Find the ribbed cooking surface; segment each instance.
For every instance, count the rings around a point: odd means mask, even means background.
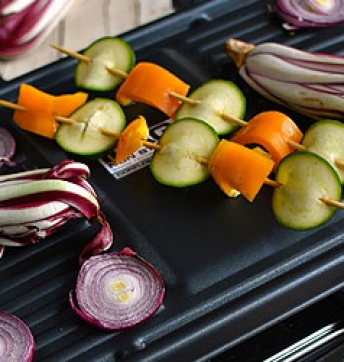
[[[344,260],[343,218],[339,212],[326,226],[309,232],[295,232],[281,228],[273,219],[269,205],[272,190],[264,188],[253,205],[242,199],[229,200],[210,182],[185,190],[177,190],[159,185],[152,179],[148,167],[116,181],[99,162],[93,161],[89,163],[91,170],[91,181],[103,203],[103,209],[114,230],[115,238],[113,251],[129,246],[151,262],[161,273],[166,283],[166,296],[163,307],[153,318],[142,325],[120,333],[106,333],[98,331],[82,322],[69,308],[68,293],[74,286],[78,271],[77,256],[82,248],[96,232],[96,227],[80,220],[67,224],[65,230],[36,245],[19,249],[7,248],[0,264],[0,309],[14,313],[23,319],[33,331],[37,344],[36,361],[112,361],[126,359],[134,361],[189,361],[208,357],[235,344],[298,309],[343,286]],[[224,53],[224,43],[230,36],[257,44],[272,40],[308,50],[344,54],[343,26],[317,31],[305,31],[292,35],[285,32],[278,21],[267,10],[266,1],[246,1],[211,1],[204,5],[172,16],[124,35],[134,48],[138,58],[156,62],[171,70],[195,86],[211,78],[219,77],[236,81],[246,94],[248,102],[247,118],[263,109],[276,108],[252,91],[239,77],[233,63]],[[73,72],[76,61],[65,59],[2,86],[0,98],[15,101],[19,84],[26,81],[41,89],[55,94],[74,92]],[[0,110],[3,123],[10,128],[19,143],[18,158],[22,157],[29,168],[53,165],[68,157],[52,142],[13,129],[10,110]],[[161,116],[148,107],[138,106],[126,111],[129,117],[139,112],[147,116],[151,126],[163,120]],[[308,121],[297,115],[301,127],[305,127]]]

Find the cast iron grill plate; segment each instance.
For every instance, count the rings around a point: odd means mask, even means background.
[[[73,314],[68,303],[68,293],[74,286],[78,271],[77,257],[81,249],[97,231],[97,227],[82,220],[70,223],[60,232],[35,246],[18,249],[7,248],[0,264],[0,308],[20,316],[33,331],[37,344],[36,361],[183,361],[206,360],[229,348],[343,287],[344,259],[343,212],[338,212],[326,225],[307,232],[298,232],[286,229],[277,224],[271,212],[271,189],[265,186],[252,205],[243,198],[227,199],[211,180],[197,186],[183,189],[168,188],[157,183],[146,166],[121,178],[116,178],[98,160],[86,161],[91,169],[91,181],[103,203],[103,209],[114,231],[113,251],[129,246],[153,264],[161,273],[166,283],[166,295],[163,306],[153,318],[141,325],[123,332],[105,333],[90,327]],[[212,78],[230,79],[238,84],[247,97],[247,119],[262,110],[277,109],[289,114],[303,130],[311,123],[306,118],[268,102],[248,87],[238,75],[234,63],[224,54],[224,42],[231,37],[254,43],[273,41],[291,45],[301,49],[343,54],[343,26],[319,30],[308,30],[292,35],[282,29],[278,20],[268,13],[266,1],[228,1],[214,0],[122,35],[133,47],[139,61],[148,60],[164,66],[195,87]],[[66,58],[9,82],[2,82],[0,98],[16,102],[20,83],[29,83],[52,94],[71,93],[77,91],[73,79],[75,61]],[[71,156],[66,154],[52,141],[25,133],[13,125],[11,110],[0,109],[1,124],[12,132],[18,143],[17,159],[22,161],[28,168],[52,166]],[[138,114],[144,114],[157,135],[167,120],[162,114],[146,106],[137,104],[126,109],[129,122]],[[113,97],[112,92],[101,96]],[[12,171],[4,168],[3,173]],[[100,94],[92,93],[91,98]]]

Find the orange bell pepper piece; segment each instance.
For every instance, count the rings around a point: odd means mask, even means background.
[[[116,149],[115,162],[118,164],[126,159],[136,151],[143,146],[143,141],[147,139],[149,135],[149,129],[147,125],[146,120],[143,116],[140,116],[134,120],[121,132]]]
[[[68,116],[70,115],[80,107],[84,104],[85,104],[88,98],[88,94],[80,91],[73,94],[64,94],[56,96],[55,95],[54,103],[54,107],[53,111],[54,115],[64,116]]]
[[[222,139],[211,156],[208,163],[208,169],[214,180],[226,195],[233,197],[233,190],[241,193],[247,199],[252,202],[260,190],[269,174],[270,174],[274,166],[274,162],[269,158],[262,154],[237,143]]]
[[[244,126],[237,131],[230,140],[243,145],[253,144],[262,146],[270,155],[275,163],[275,168],[277,167],[282,158],[283,158],[295,150],[293,147],[288,144],[288,141],[293,141],[298,143],[302,140],[303,134],[296,124],[286,115],[277,111],[266,111],[255,116]]]
[[[17,103],[25,108],[27,110],[16,110],[13,116],[14,122],[21,128],[27,131],[49,138],[54,139],[59,125],[55,118],[57,116],[68,116],[86,102],[88,95],[82,92],[78,92],[74,94],[55,96],[44,92],[28,84],[21,84]]]
[[[190,86],[170,72],[164,68],[156,64],[148,62],[140,62],[133,68],[119,88],[116,94],[116,100],[123,106],[129,105],[132,101],[147,104],[158,109],[173,119],[177,110],[181,106],[181,101],[169,95],[169,93],[172,92],[185,97],[189,90]]]

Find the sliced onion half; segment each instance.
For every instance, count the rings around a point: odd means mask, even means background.
[[[35,349],[35,340],[28,326],[19,318],[7,312],[0,311],[0,362],[29,362],[33,360]]]
[[[10,132],[4,128],[0,126],[0,168],[5,164],[15,164],[9,160],[14,156],[14,155],[16,148],[16,142],[14,138]]]
[[[164,283],[158,271],[149,263],[139,256],[128,247],[119,252],[112,252],[94,256],[85,261],[81,267],[77,280],[75,291],[70,291],[70,303],[73,310],[86,322],[100,329],[111,331],[124,329],[132,327],[144,321],[156,312],[162,303],[165,291]]]
[[[284,28],[291,30],[296,30],[302,28],[317,28],[334,26],[344,21],[344,2],[341,0],[322,0],[318,1],[312,0],[276,0],[270,9],[282,19]]]

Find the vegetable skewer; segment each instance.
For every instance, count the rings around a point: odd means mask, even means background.
[[[211,124],[219,134],[226,134],[232,131],[239,125],[243,125],[242,119],[246,109],[246,101],[244,96],[240,89],[233,83],[229,81],[219,80],[213,80],[206,83],[194,91],[191,95],[187,96],[190,86],[164,68],[156,64],[148,62],[141,62],[134,66],[129,73],[124,72],[116,67],[110,67],[103,61],[103,68],[107,70],[110,74],[125,78],[116,94],[116,99],[121,105],[126,106],[133,101],[144,103],[154,107],[165,113],[172,119],[188,117],[192,117],[199,118]],[[92,63],[92,58],[57,45],[50,45],[55,49],[77,59],[82,63]]]
[[[273,111],[261,113],[252,118],[249,122],[241,120],[235,117],[230,117],[234,122],[243,126],[234,136],[231,140],[237,142],[244,144],[258,144],[266,148],[275,162],[275,169],[278,165],[279,161],[294,149],[302,147],[295,145],[302,139],[302,134],[290,118],[279,112]],[[96,144],[92,149],[87,150],[94,141],[89,142],[86,136],[88,127],[87,122],[82,119],[88,114],[82,113],[82,118],[77,111],[78,119],[61,116],[55,116],[55,120],[63,124],[80,124],[76,127],[82,127],[82,129],[76,129],[60,126],[60,131],[56,139],[59,145],[68,152],[82,154],[93,154],[102,152],[110,148],[114,145],[114,141],[108,138],[98,141],[105,144],[101,147]],[[120,132],[114,132],[113,129],[107,129],[103,126],[98,127],[101,134],[105,136],[117,139],[120,137]],[[0,100],[0,105],[22,112],[28,109],[22,105]],[[133,152],[129,149],[123,154],[123,150],[119,150],[116,154],[116,164],[130,156]],[[28,85],[24,84],[20,87],[22,92],[26,89],[36,93],[36,89]],[[339,159],[334,163],[337,168],[343,168],[343,162]],[[37,90],[39,96],[47,97],[51,96]],[[84,107],[91,106],[92,102],[96,103],[95,99]],[[78,143],[75,143],[74,136],[80,139]],[[148,134],[148,129],[140,131]],[[342,182],[344,184],[344,175],[341,176]],[[146,138],[143,133],[141,139]],[[268,135],[266,130],[271,130]],[[65,95],[64,97],[75,97]],[[118,155],[122,155],[121,160]],[[140,142],[140,146],[144,145]],[[31,130],[31,128],[25,128]]]

